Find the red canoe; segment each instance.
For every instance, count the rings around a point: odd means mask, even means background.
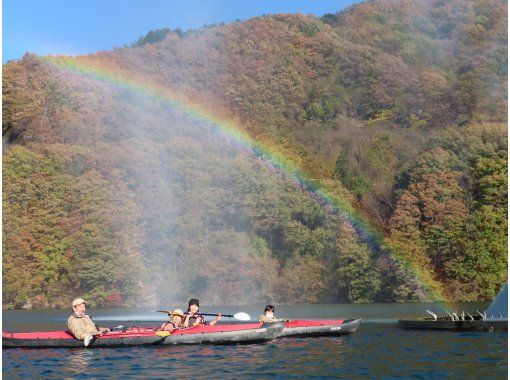
[[[280,337],[299,336],[297,337],[342,335],[352,333],[359,327],[360,319],[351,320],[297,320],[284,322],[282,321],[263,324],[259,323],[237,324],[218,324],[214,326],[203,325],[176,330],[167,336],[163,336],[153,328],[131,328],[125,331],[113,331],[96,338],[88,347],[109,347],[153,345],[206,344],[239,344],[263,342]],[[26,347],[37,348],[60,347],[84,347],[83,342],[74,338],[70,331],[50,331],[46,332],[23,332],[19,333],[7,332],[2,332],[2,347]]]
[[[263,324],[258,323],[230,325],[226,324],[219,324],[214,326],[204,325],[177,330],[166,336],[161,336],[160,333],[151,328],[131,328],[126,331],[115,331],[102,335],[90,343],[89,347],[113,347],[147,345],[207,344],[232,344],[264,342],[273,339],[279,335],[283,328],[283,322]],[[69,331],[51,331],[47,332],[28,332],[20,333],[2,332],[2,347],[28,347],[37,348],[60,347],[84,347],[83,341],[75,339]]]

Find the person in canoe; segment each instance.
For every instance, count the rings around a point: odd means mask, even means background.
[[[202,324],[208,324],[214,326],[221,318],[221,314],[218,314],[215,319],[208,323],[206,322],[204,318],[199,312],[199,299],[192,298],[189,302],[188,308],[184,322],[184,327],[196,326]]]
[[[264,314],[259,316],[259,322],[265,323],[268,322],[272,322],[277,321],[277,319],[274,314],[275,309],[273,305],[266,305],[264,309]]]
[[[86,303],[82,298],[78,298],[72,301],[73,314],[68,318],[67,325],[70,330],[76,339],[84,341],[84,345],[87,346],[91,343],[94,338],[110,331],[107,327],[101,327],[97,328],[90,316],[85,314],[86,308]]]
[[[172,311],[172,312],[168,314],[170,318],[170,321],[165,323],[160,327],[160,331],[172,331],[180,328],[183,327],[184,319],[185,319],[185,315],[181,309],[176,309]]]

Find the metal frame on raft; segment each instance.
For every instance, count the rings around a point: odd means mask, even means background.
[[[505,284],[486,311],[482,312],[477,310],[477,315],[474,316],[469,313],[462,311],[459,316],[457,312],[445,310],[447,316],[439,317],[433,312],[429,310],[424,310],[433,317],[413,320],[408,320],[400,319],[397,323],[397,327],[407,330],[443,330],[464,331],[477,330],[489,332],[499,330],[504,331],[508,331],[508,295],[507,282]]]

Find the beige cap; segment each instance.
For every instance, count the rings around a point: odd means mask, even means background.
[[[75,307],[81,304],[86,304],[85,300],[84,300],[81,298],[77,298],[72,301],[72,306]]]
[[[176,315],[180,316],[184,318],[185,317],[184,313],[182,309],[176,309],[172,311],[170,315]]]

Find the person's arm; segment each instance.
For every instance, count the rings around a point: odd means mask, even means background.
[[[172,326],[173,326],[172,322],[166,322],[162,324],[159,330],[163,331],[167,331],[167,328],[168,324],[172,324]]]
[[[90,316],[87,315],[83,317],[86,318],[91,322],[94,327],[96,331],[93,335],[97,335],[99,336],[103,334],[107,333],[111,330],[109,328],[105,327],[100,327],[96,326],[96,325]]]
[[[189,327],[189,320],[191,316],[191,314],[187,314],[184,321],[183,326],[185,327]]]
[[[210,326],[214,326],[221,318],[221,314],[218,314],[215,319],[210,322]]]
[[[82,319],[83,327],[86,333],[86,336],[92,335],[97,336],[99,336],[108,331],[109,331],[109,329],[101,327],[97,327],[92,319],[89,315],[86,315],[81,318]]]

